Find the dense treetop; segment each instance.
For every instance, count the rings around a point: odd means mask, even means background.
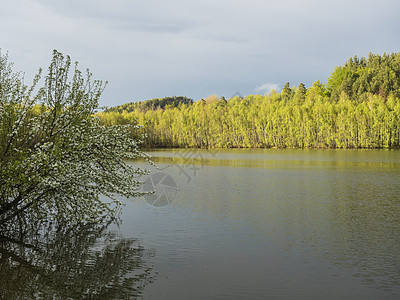
[[[332,99],[337,100],[343,91],[346,93],[350,99],[354,100],[358,99],[362,100],[362,97],[367,93],[378,94],[384,98],[388,96],[392,93],[395,97],[400,97],[400,53],[396,53],[379,55],[370,53],[367,59],[363,57],[359,59],[355,56],[347,61],[343,66],[337,67],[328,79],[327,88]]]
[[[137,109],[141,111],[155,110],[159,108],[164,109],[166,106],[171,107],[176,107],[182,104],[193,104],[193,99],[188,98],[183,96],[174,96],[172,97],[156,98],[149,100],[144,101],[127,103],[122,105],[106,109],[106,112],[118,112],[120,113],[124,111],[131,112]]]

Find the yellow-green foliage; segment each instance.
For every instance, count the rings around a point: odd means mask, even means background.
[[[322,89],[318,81],[309,89],[305,97],[297,97],[295,92],[293,97],[287,101],[278,93],[273,93],[267,96],[257,95],[249,95],[243,99],[236,97],[228,100],[212,98],[213,102],[201,100],[192,104],[144,112],[137,110],[131,112],[115,113],[98,113],[98,117],[107,125],[133,123],[143,125],[140,135],[145,134],[145,146],[152,147],[197,147],[201,148],[236,147],[344,148],[388,148],[399,147],[400,129],[400,100],[391,95],[386,99],[381,96],[369,93],[364,95],[359,101],[350,100],[346,93],[342,92],[338,101],[331,100]]]

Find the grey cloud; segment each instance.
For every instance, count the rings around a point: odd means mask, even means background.
[[[124,0],[110,1],[92,1],[94,0],[82,1],[76,0],[66,1],[34,0],[48,8],[58,15],[79,20],[85,23],[92,22],[96,23],[100,21],[104,25],[110,28],[127,31],[164,32],[178,33],[194,26],[192,21],[168,10],[163,13],[159,13],[159,9],[156,5],[152,6],[148,3],[139,1],[128,1]]]
[[[127,101],[159,97],[182,93],[196,100],[214,93],[228,96],[237,91],[243,94],[253,93],[255,88],[267,82],[282,85],[288,81],[292,84],[304,83],[308,85],[318,79],[325,81],[335,66],[344,63],[351,55],[367,55],[369,51],[381,53],[400,50],[400,42],[398,38],[400,2],[396,0],[340,0],[334,1],[306,0],[172,0],[168,1],[108,0],[74,0],[64,1],[42,0],[12,0],[0,10],[0,35],[2,39],[1,49],[10,51],[10,57],[27,72],[34,73],[40,65],[46,69],[52,49],[58,49],[92,70],[96,78],[107,79],[110,83],[103,98],[103,105],[114,105]]]
[[[129,31],[138,31],[158,33],[180,33],[186,30],[192,26],[184,22],[154,22],[150,20],[146,21],[123,21],[115,20],[111,26],[118,30]]]

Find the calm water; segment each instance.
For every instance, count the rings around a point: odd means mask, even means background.
[[[119,226],[111,225],[107,228],[107,234],[98,234],[87,248],[92,273],[100,274],[111,265],[116,270],[100,283],[107,286],[111,292],[109,298],[180,299],[400,299],[400,151],[366,150],[232,150],[209,151],[170,150],[150,152],[159,169],[151,168],[151,176],[146,179],[145,190],[157,188],[157,194],[136,199],[127,199],[122,216],[122,222]],[[102,264],[96,262],[99,257],[111,257]],[[76,261],[82,262],[86,256],[78,255]],[[78,276],[79,271],[73,270],[71,277]],[[91,287],[97,285],[94,281],[86,284]],[[111,231],[113,239],[108,237]]]
[[[151,153],[160,169],[152,172],[153,185],[159,190],[154,198],[129,201],[124,212],[122,228],[124,235],[140,237],[145,247],[155,250],[154,267],[158,274],[156,281],[145,290],[145,299],[371,299],[400,297],[400,151],[286,150],[269,150],[181,151],[159,151]],[[177,187],[174,195],[174,185],[171,178],[175,181]],[[155,207],[149,204],[166,206]]]

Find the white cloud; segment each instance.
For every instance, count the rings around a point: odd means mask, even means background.
[[[279,85],[274,83],[265,83],[255,89],[256,92],[265,92],[263,93],[267,94],[273,90],[277,90],[279,89]]]

